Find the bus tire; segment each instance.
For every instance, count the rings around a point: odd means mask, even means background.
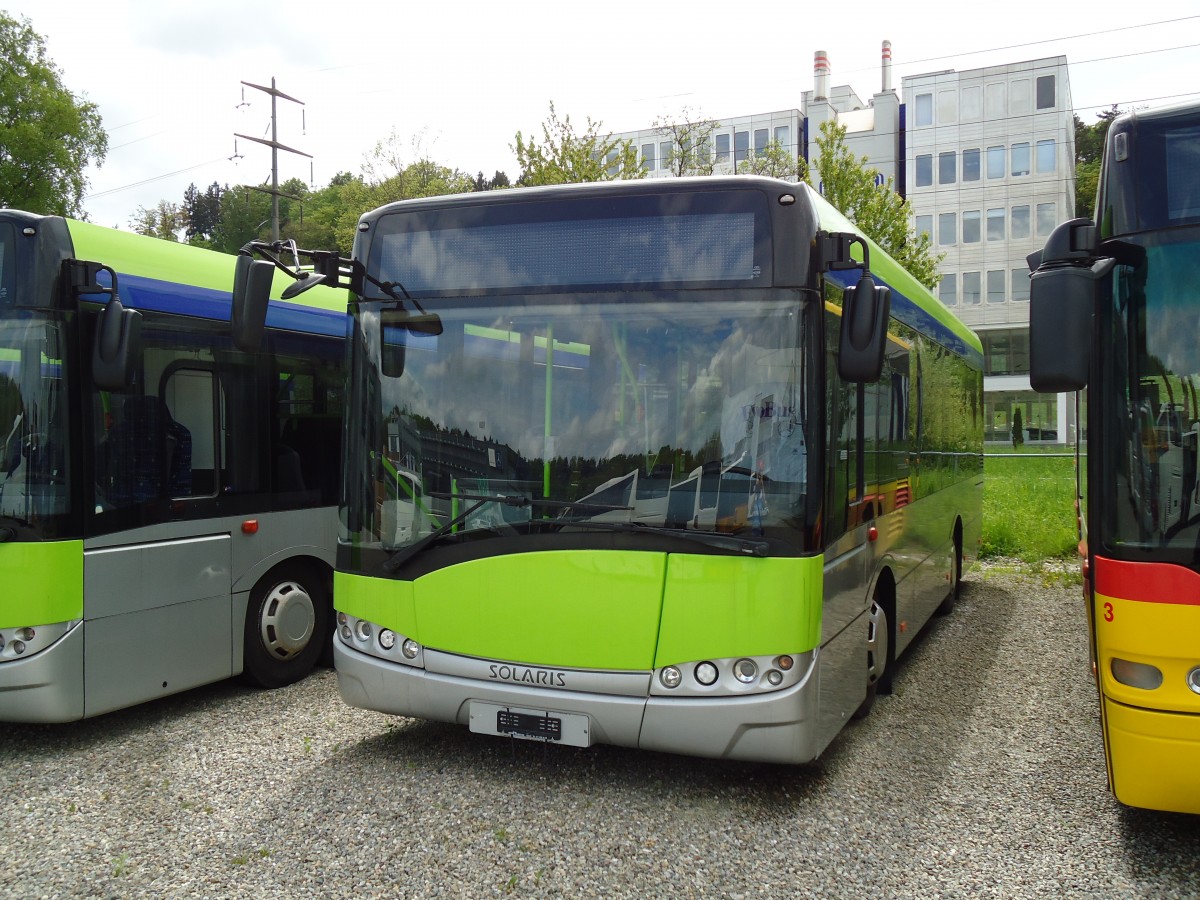
[[[937,615],[942,616],[948,615],[953,611],[961,593],[962,563],[963,556],[962,547],[962,530],[961,523],[957,523],[955,528],[954,541],[954,550],[951,571],[951,582],[949,590],[946,596],[935,611]]]
[[[867,668],[867,685],[865,698],[853,714],[853,718],[858,719],[864,718],[870,713],[878,693],[891,693],[891,669],[890,629],[887,610],[876,598],[872,603],[867,616],[867,637],[866,646]]]
[[[279,565],[260,580],[251,592],[245,621],[243,670],[241,678],[245,683],[264,688],[277,688],[296,682],[309,673],[320,658],[330,632],[331,605],[324,579],[314,566],[302,563]]]

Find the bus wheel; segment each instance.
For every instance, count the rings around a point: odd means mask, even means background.
[[[853,715],[855,719],[864,718],[871,711],[883,682],[885,693],[890,692],[890,678],[888,674],[889,656],[889,628],[886,609],[877,600],[873,600],[867,619],[867,638],[866,645],[867,667],[867,691],[864,699]]]
[[[329,633],[330,603],[323,581],[313,567],[294,565],[273,570],[259,582],[251,592],[246,616],[244,636],[244,656],[242,680],[259,687],[274,688],[293,683],[308,674],[320,656]]]
[[[937,615],[948,615],[953,611],[961,593],[962,561],[962,541],[961,528],[957,527],[955,532],[954,543],[954,553],[952,561],[950,589],[948,593],[936,610]]]

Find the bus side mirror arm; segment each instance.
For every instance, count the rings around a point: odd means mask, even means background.
[[[844,288],[838,352],[838,372],[843,380],[853,383],[876,383],[881,376],[890,314],[890,289],[885,286],[877,286],[870,272],[869,248],[865,239],[853,233],[821,233],[818,237],[818,257],[823,271],[837,271],[861,268],[862,273],[856,286]],[[856,244],[860,247],[863,259],[861,263],[851,257],[851,248]]]

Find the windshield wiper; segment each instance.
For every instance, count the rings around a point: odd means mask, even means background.
[[[521,496],[499,496],[452,494],[440,492],[430,492],[425,495],[441,499],[452,499],[474,501],[469,507],[434,531],[412,544],[397,552],[382,565],[389,572],[395,572],[409,560],[439,540],[453,529],[464,522],[478,510],[488,503],[498,503],[512,507],[523,507],[530,504],[529,498]]]
[[[720,549],[733,550],[745,555],[760,557],[769,556],[769,542],[713,532],[673,529],[632,522],[599,522],[583,520],[564,523],[564,527],[576,527],[619,532],[661,535]]]

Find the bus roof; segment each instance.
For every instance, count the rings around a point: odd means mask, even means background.
[[[120,231],[88,223],[67,219],[75,259],[100,261],[117,272],[123,301],[137,307],[136,297],[126,297],[128,287],[147,280],[185,285],[199,289],[201,293],[219,292],[227,310],[232,291],[235,256],[198,247]],[[285,303],[278,300],[281,293],[293,280],[277,269],[270,294],[274,303],[344,314],[347,307],[348,291],[318,286],[310,289]],[[196,310],[193,314],[212,317]]]

